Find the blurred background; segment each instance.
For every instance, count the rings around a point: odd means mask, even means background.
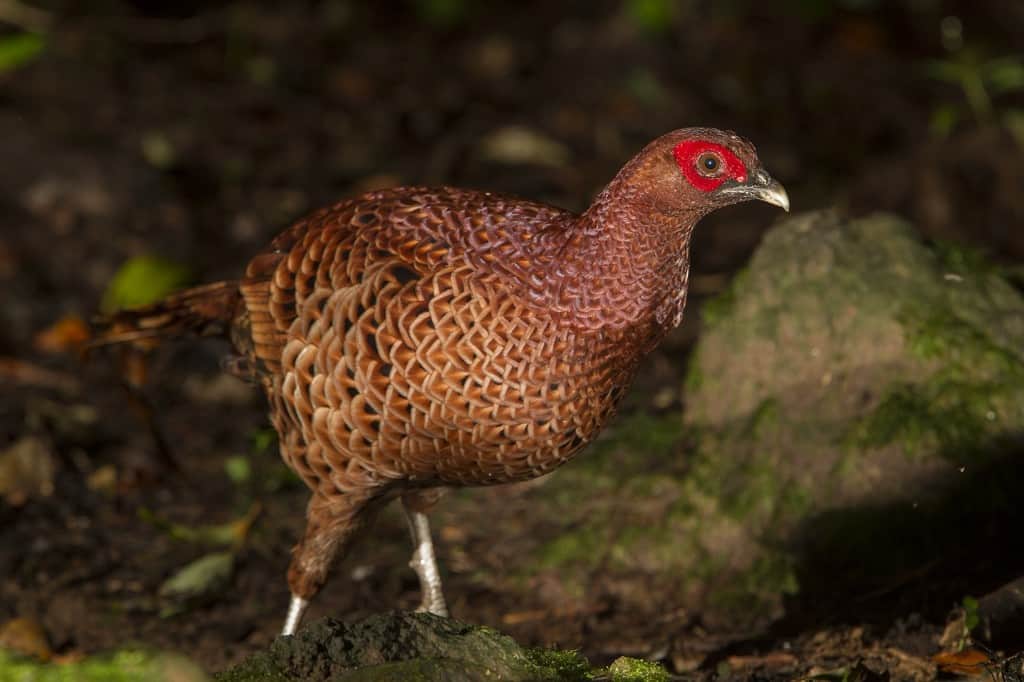
[[[116,360],[81,362],[74,351],[94,311],[148,297],[157,289],[235,276],[270,237],[309,210],[368,189],[401,184],[449,184],[513,193],[578,211],[646,141],[674,128],[696,125],[733,129],[754,142],[766,167],[788,188],[795,212],[834,207],[853,216],[888,210],[911,220],[926,238],[976,248],[1012,272],[1024,257],[1024,3],[996,1],[882,0],[593,0],[564,2],[440,0],[294,2],[97,0],[88,3],[5,0],[0,2],[0,500],[0,622],[17,618],[38,624],[50,652],[107,650],[128,639],[189,652],[207,666],[218,668],[266,645],[277,631],[287,598],[283,571],[301,526],[305,492],[278,464],[260,395],[217,370],[223,346],[207,342],[162,349],[131,375],[150,377],[143,392],[129,390]],[[502,627],[528,643],[576,646],[598,659],[616,653],[652,654],[623,633],[635,625],[606,603],[597,614],[520,601],[524,579],[503,571],[515,546],[487,561],[493,538],[560,532],[556,525],[522,529],[531,507],[527,499],[491,532],[451,517],[441,524],[441,559],[454,574],[447,586],[459,617]],[[678,413],[688,352],[701,330],[700,306],[723,291],[777,216],[769,206],[747,204],[711,215],[697,230],[688,318],[647,364],[625,412]],[[401,523],[386,516],[378,535],[327,589],[313,612],[357,615],[416,603],[415,576],[404,568],[407,547]],[[236,547],[216,598],[177,598],[165,581],[211,547]],[[693,620],[657,624],[665,641],[693,633]],[[507,493],[478,491],[475,504],[485,511]]]

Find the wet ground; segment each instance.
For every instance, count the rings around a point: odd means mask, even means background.
[[[186,652],[214,670],[265,646],[277,633],[288,597],[283,575],[302,524],[306,494],[268,446],[262,397],[218,370],[224,347],[212,341],[168,346],[152,354],[141,394],[127,388],[116,354],[96,354],[86,363],[36,336],[62,318],[91,316],[120,263],[147,252],[188,266],[195,281],[232,277],[271,236],[307,210],[368,188],[402,183],[462,185],[511,192],[578,210],[650,138],[678,126],[703,124],[735,129],[756,142],[765,165],[789,188],[795,210],[836,206],[854,213],[891,209],[912,219],[926,236],[978,247],[1018,274],[1024,253],[1024,74],[992,76],[991,60],[1015,54],[1024,31],[1024,8],[1013,3],[873,2],[790,2],[777,14],[755,3],[570,2],[518,3],[404,2],[385,10],[370,3],[140,2],[53,3],[0,7],[9,34],[31,29],[45,36],[40,55],[0,72],[0,449],[26,452],[32,474],[6,487],[0,505],[0,622],[17,616],[40,622],[54,651],[92,653],[133,641]],[[623,612],[596,573],[590,599],[553,603],[546,573],[524,590],[515,565],[517,532],[558,533],[549,523],[530,526],[529,485],[472,492],[480,514],[456,518],[440,510],[436,525],[452,611],[466,621],[494,625],[528,644],[579,647],[597,663],[623,654],[661,658],[671,670],[786,670],[832,669],[855,662],[926,677],[951,603],[936,604],[909,594],[870,618],[806,611],[788,626],[757,632],[713,631],[652,595],[648,613]],[[626,410],[678,410],[687,352],[699,332],[699,308],[742,265],[775,215],[767,206],[740,206],[710,217],[698,230],[688,320],[647,363]],[[312,608],[311,617],[338,613],[353,618],[394,607],[413,608],[418,597],[403,524],[388,512]],[[159,519],[190,529],[236,520],[255,508],[257,516],[239,551],[233,576],[218,594],[173,616],[157,594],[166,578],[211,547],[177,538]]]

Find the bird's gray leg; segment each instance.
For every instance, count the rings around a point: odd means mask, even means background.
[[[294,635],[305,611],[309,604],[308,600],[302,598],[297,595],[293,594],[290,603],[285,623],[281,635],[288,636]]]
[[[426,612],[445,617],[449,616],[442,590],[441,580],[435,556],[428,519],[424,512],[411,508],[408,498],[403,497],[403,505],[409,525],[414,549],[410,565],[418,575],[421,587],[422,601],[418,611]]]

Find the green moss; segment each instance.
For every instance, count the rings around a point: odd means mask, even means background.
[[[577,505],[583,495],[590,500],[596,488],[617,488],[630,481],[636,476],[660,469],[662,461],[667,470],[674,462],[675,445],[684,434],[684,426],[678,414],[652,415],[645,412],[638,412],[619,419],[601,437],[554,477],[550,488],[545,494],[545,499],[559,506]]]
[[[721,510],[728,517],[742,521],[771,519],[784,495],[794,492],[795,486],[779,477],[776,463],[777,455],[771,446],[772,434],[785,426],[777,399],[770,398],[761,402],[751,414],[737,424],[725,430],[723,438],[714,438],[709,431],[703,434],[697,459],[691,463],[690,478],[700,493],[716,499]],[[764,444],[765,448],[755,453],[742,445],[751,441]],[[794,505],[802,500],[801,496],[793,494],[789,499]]]
[[[626,417],[614,425],[605,436],[578,459],[552,477],[537,500],[538,513],[558,523],[559,533],[531,551],[532,561],[525,561],[517,571],[524,578],[544,569],[559,569],[565,588],[582,595],[587,572],[602,562],[618,567],[636,566],[635,551],[644,552],[665,543],[675,546],[671,538],[651,535],[664,532],[662,525],[649,523],[648,511],[631,510],[620,501],[629,499],[666,500],[665,506],[680,495],[681,488],[678,477],[685,463],[675,446],[684,430],[677,413],[660,416],[638,413]]]
[[[737,613],[743,613],[749,616],[768,615],[767,612],[775,606],[777,594],[797,594],[799,590],[799,583],[796,572],[796,559],[789,553],[781,549],[766,548],[748,569],[739,573],[726,585],[712,592],[709,599],[711,604],[724,610]]]
[[[749,277],[749,269],[744,269],[737,274],[720,294],[709,299],[702,304],[700,311],[701,320],[706,327],[710,328],[715,326],[732,315],[737,299],[737,291],[744,287]]]
[[[36,682],[63,682],[70,680],[85,682],[158,682],[162,680],[177,680],[181,682],[199,682],[208,679],[197,666],[181,657],[138,650],[126,650],[107,655],[64,664],[43,663],[19,657],[0,649],[0,680],[22,680]]]
[[[747,428],[747,432],[750,437],[757,438],[764,438],[767,433],[777,428],[780,424],[780,408],[778,400],[774,398],[767,398],[761,402],[751,415]]]
[[[213,679],[217,682],[291,682],[291,678],[283,673],[266,652],[249,657],[243,664],[215,674]]]
[[[996,400],[1000,397],[1011,397],[1004,394],[1004,387],[994,383],[969,384],[952,381],[935,380],[926,384],[901,384],[890,388],[877,407],[862,419],[853,424],[848,441],[860,449],[882,447],[897,442],[908,456],[914,457],[937,451],[943,455],[962,459],[965,454],[975,454],[987,449],[991,443],[1001,410],[997,410]]]
[[[607,548],[609,540],[605,524],[596,518],[593,523],[573,531],[564,533],[542,547],[539,554],[539,563],[543,568],[561,568],[569,566],[585,569],[596,565]]]
[[[959,244],[954,244],[950,242],[939,240],[934,243],[932,247],[943,269],[961,276],[984,276],[998,273],[998,269],[982,250]]]
[[[913,356],[922,362],[929,374],[920,380],[891,385],[875,409],[853,425],[850,443],[861,448],[874,448],[898,442],[910,456],[923,455],[935,450],[961,458],[965,451],[976,452],[987,446],[991,435],[1005,427],[1007,413],[1024,398],[1024,360],[1016,349],[1006,347],[993,338],[993,334],[955,311],[953,300],[937,300],[925,309],[905,307],[900,314],[908,347]],[[988,273],[991,269],[979,255],[962,250],[947,249],[939,254],[942,261],[957,272]],[[988,298],[989,290],[976,282],[981,297]]]
[[[730,476],[728,480],[735,481],[733,489],[725,493],[720,500],[721,508],[724,513],[733,518],[742,521],[753,518],[762,519],[770,517],[775,506],[782,487],[775,469],[769,461],[761,458],[752,458],[747,464],[742,476]]]
[[[479,680],[534,680],[538,682],[574,682],[592,679],[589,662],[576,651],[538,650],[524,649],[511,638],[492,629],[426,614],[391,612],[374,615],[355,624],[326,619],[312,623],[292,638],[279,638],[265,651],[255,655],[234,668],[217,676],[218,682],[244,682],[259,680],[325,679],[365,682],[388,680],[475,682]]]
[[[684,392],[695,392],[700,390],[704,384],[705,378],[698,362],[690,362],[684,381]]]
[[[896,442],[900,443],[905,453],[915,455],[927,450],[933,445],[936,416],[932,410],[930,402],[922,393],[919,387],[911,384],[905,384],[891,389],[876,408],[864,419],[857,424],[852,433],[853,444],[860,449],[882,447]]]
[[[796,484],[791,483],[783,487],[785,488],[780,492],[779,505],[780,513],[785,515],[786,518],[793,519],[802,517],[805,513],[812,509],[814,502],[814,497],[811,491]]]
[[[645,660],[627,657],[619,657],[607,669],[608,678],[613,682],[666,682],[670,679],[667,671],[659,664]]]
[[[947,363],[962,371],[990,368],[1000,372],[1007,372],[1016,377],[1024,376],[1024,365],[1020,356],[1016,353],[999,345],[986,333],[968,321],[958,316],[944,306],[925,314],[903,313],[902,318],[908,338],[909,347],[915,356],[923,360],[937,360]]]
[[[534,649],[526,650],[527,657],[536,670],[536,679],[548,679],[569,682],[592,680],[593,676],[589,662],[582,654],[574,650]]]
[[[677,414],[653,415],[647,412],[638,412],[621,419],[613,426],[607,437],[594,444],[591,455],[614,449],[627,449],[636,452],[661,454],[670,452],[673,446],[680,438],[684,429],[682,421]]]
[[[447,682],[477,682],[481,680],[490,680],[507,679],[506,675],[492,669],[485,664],[435,657],[428,657],[399,661],[394,661],[362,667],[330,678],[333,682],[393,682],[397,680],[404,682],[437,682],[443,680]],[[535,678],[542,682],[553,678]],[[251,678],[253,682],[257,682],[258,678]],[[292,678],[297,682],[299,678]]]

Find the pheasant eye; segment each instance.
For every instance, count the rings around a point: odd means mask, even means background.
[[[697,163],[697,168],[703,175],[710,176],[717,175],[720,170],[722,165],[721,161],[717,155],[711,152],[707,152],[698,156]]]

